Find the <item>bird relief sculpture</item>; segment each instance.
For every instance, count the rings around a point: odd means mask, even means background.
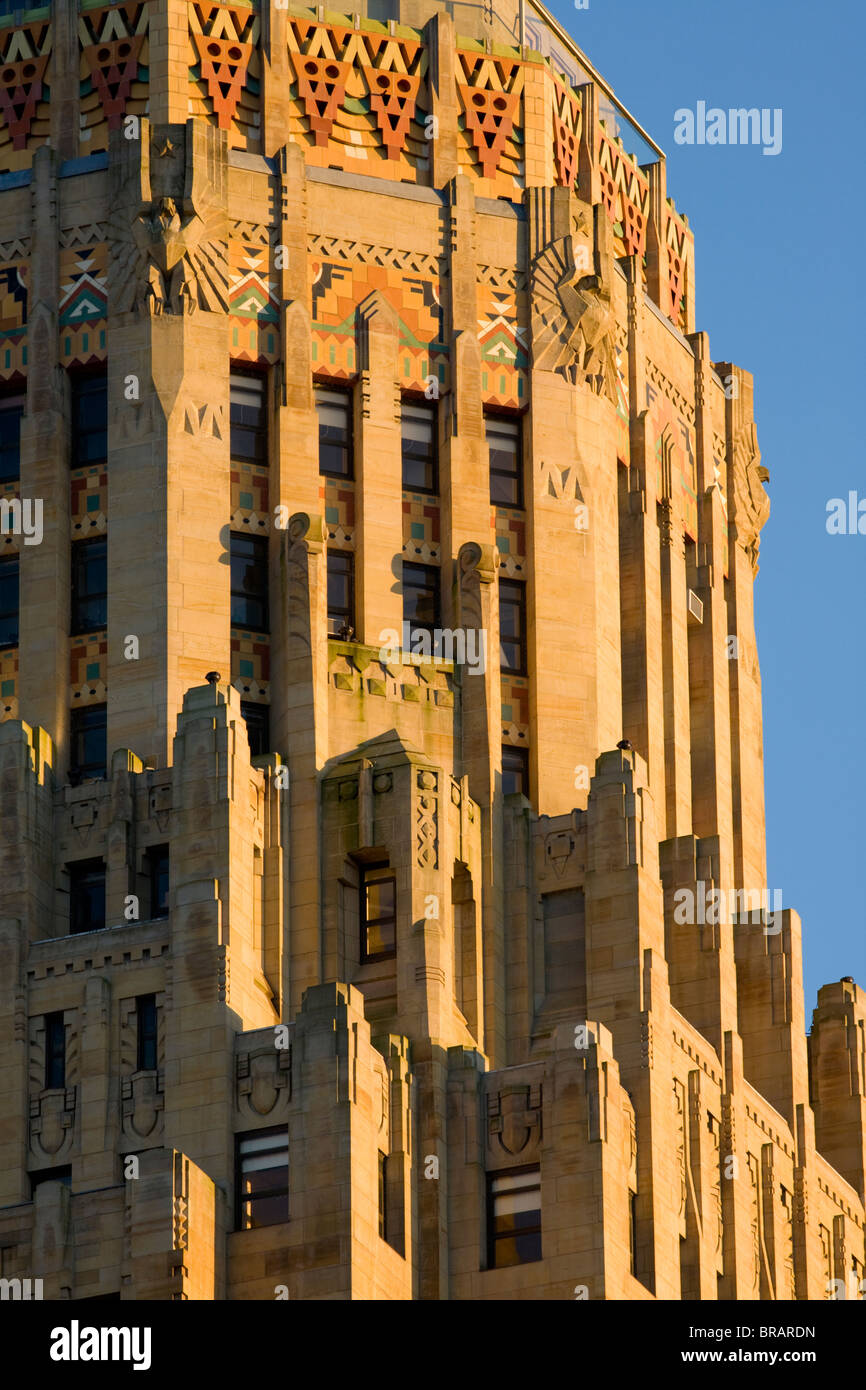
[[[616,367],[613,340],[613,321],[610,294],[601,276],[593,272],[591,250],[576,237],[567,236],[546,246],[536,258],[532,272],[532,313],[533,361],[536,369],[558,372],[574,384],[587,384],[594,393],[615,400]]]

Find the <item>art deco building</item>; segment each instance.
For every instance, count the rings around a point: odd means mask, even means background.
[[[49,1299],[820,1299],[857,1290],[864,1273],[866,995],[850,978],[824,986],[807,1040],[798,916],[776,906],[765,867],[761,692],[752,610],[760,532],[768,511],[748,372],[713,359],[707,333],[695,330],[693,234],[667,192],[665,158],[551,16],[534,6],[371,0],[347,14],[262,0],[64,0],[24,10],[0,3],[0,512],[0,1279],[40,1278]]]

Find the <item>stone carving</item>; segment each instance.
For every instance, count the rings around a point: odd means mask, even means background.
[[[513,1085],[487,1095],[487,1142],[494,1155],[501,1159],[512,1159],[519,1155],[523,1162],[536,1156],[542,1132],[542,1085],[538,1083],[533,1085]]]
[[[254,1121],[267,1116],[272,1121],[285,1118],[288,1112],[288,1104],[291,1098],[292,1047],[276,1048],[271,1036],[259,1046],[238,1053],[236,1060],[236,1105],[239,1112],[245,1119]]]
[[[585,246],[574,237],[567,236],[545,247],[537,257],[532,269],[532,340],[533,364],[537,370],[555,371],[574,384],[587,384],[593,392],[615,401],[616,370],[610,293],[599,275],[587,274]]]
[[[158,133],[147,120],[142,120],[140,141],[115,141],[117,154],[112,164],[112,211],[109,222],[110,267],[109,272],[109,299],[116,312],[135,310],[155,316],[191,314],[200,309],[215,312],[228,312],[226,183],[227,165],[225,134],[200,122],[188,122],[184,140],[170,138],[163,127]]]
[[[438,800],[435,794],[437,784],[436,773],[421,770],[417,775],[418,794],[415,810],[416,858],[419,868],[438,869]]]
[[[769,517],[770,501],[763,484],[769,480],[769,471],[761,464],[755,424],[751,423],[742,427],[735,436],[733,448],[734,460],[734,518],[737,539],[749,558],[753,571],[757,572],[760,532]]]

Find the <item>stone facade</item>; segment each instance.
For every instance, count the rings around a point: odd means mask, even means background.
[[[858,1296],[864,1275],[866,995],[851,979],[824,986],[806,1038],[799,918],[766,900],[761,691],[752,608],[760,532],[768,511],[748,372],[712,359],[707,334],[695,330],[693,236],[667,194],[664,159],[548,15],[508,10],[407,0],[346,15],[276,1],[62,0],[0,18],[0,279],[4,288],[0,410],[21,395],[19,469],[0,488],[43,505],[39,544],[12,527],[0,544],[20,573],[18,617],[0,651],[0,1277],[41,1278],[49,1299],[817,1299]],[[382,645],[405,621],[407,564],[432,572],[441,628],[487,644],[485,668]],[[321,473],[316,387],[349,391],[352,476]],[[405,405],[433,405],[438,479],[429,490],[403,485]],[[237,617],[236,538],[256,542],[267,579],[267,621]],[[240,368],[261,394],[263,455],[236,449],[231,379]],[[490,419],[509,426],[520,461],[513,496],[490,495]],[[354,569],[353,619],[335,636],[328,575],[339,555]],[[82,604],[81,564],[107,539],[104,606]],[[88,437],[81,395],[107,377],[107,443]],[[105,737],[104,768],[86,762],[88,712]],[[730,915],[703,908],[714,892],[746,894]],[[283,1196],[256,1195],[255,1171],[281,1174]],[[247,730],[268,711],[265,745],[251,756]],[[169,863],[166,912],[152,866]],[[104,918],[75,918],[104,893]]]

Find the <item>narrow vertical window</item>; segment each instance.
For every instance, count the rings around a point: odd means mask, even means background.
[[[527,674],[526,613],[526,587],[523,582],[503,579],[499,583],[499,615],[501,668],[503,672],[521,676]]]
[[[136,997],[137,1071],[153,1071],[157,1069],[158,1017],[155,994]]]
[[[102,536],[91,539],[74,542],[72,546],[71,605],[71,635],[82,635],[106,629],[107,625],[107,538]]]
[[[76,469],[107,462],[107,425],[108,421],[107,374],[104,369],[98,372],[72,375],[71,380],[72,448],[71,453],[71,466]]]
[[[107,708],[104,704],[84,706],[71,712],[69,781],[74,785],[89,779],[101,780],[106,777],[107,763],[107,730],[106,726]]]
[[[0,396],[0,484],[15,481],[20,477],[20,433],[25,401],[24,395]]]
[[[351,641],[354,634],[355,605],[354,598],[354,556],[352,552],[329,550],[327,554],[327,581],[328,627],[329,635]]]
[[[529,767],[528,750],[510,745],[502,745],[502,794],[507,795],[519,793],[529,797]]]
[[[489,457],[490,489],[491,504],[504,507],[523,508],[523,495],[522,425],[518,418],[487,414],[484,418]]]
[[[106,915],[106,873],[104,861],[99,859],[72,862],[67,866],[70,880],[70,933],[74,934],[104,928]]]
[[[402,407],[401,431],[402,441],[402,487],[407,490],[433,494],[438,491],[437,447],[437,419],[435,406],[404,400]]]
[[[149,884],[150,902],[150,919],[159,919],[168,917],[169,876],[169,845],[151,846],[146,852],[147,875]]]
[[[230,452],[232,460],[268,465],[268,440],[265,380],[263,376],[237,372],[232,372],[230,376]]]
[[[440,624],[440,571],[438,567],[412,563],[404,561],[402,565],[403,614],[404,622],[408,623],[411,631],[425,631],[432,634]]]
[[[488,1266],[493,1269],[538,1261],[542,1258],[541,1231],[541,1192],[539,1167],[533,1167],[507,1173],[488,1175]]]
[[[19,557],[16,555],[0,560],[0,648],[18,646],[19,636]]]
[[[231,571],[231,626],[265,633],[269,628],[268,584],[268,545],[267,540],[232,532],[230,557]]]
[[[353,476],[352,400],[349,391],[328,389],[316,387],[315,396],[319,427],[319,469],[322,474],[350,480]]]
[[[45,1015],[45,1070],[44,1083],[45,1089],[59,1089],[65,1086],[66,1047],[64,1017],[62,1011]]]
[[[362,866],[361,879],[361,962],[392,957],[396,954],[396,878],[387,864],[373,865]]]

